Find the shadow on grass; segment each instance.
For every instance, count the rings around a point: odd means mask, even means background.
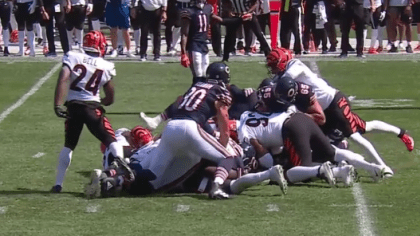
[[[84,198],[84,193],[78,192],[68,192],[64,191],[59,194],[50,192],[50,190],[44,190],[32,189],[22,188],[18,188],[15,190],[8,190],[0,191],[0,196],[10,196],[29,195],[33,195],[35,194],[47,196],[52,195],[56,195],[69,194],[74,196],[75,197]]]
[[[84,177],[88,179],[90,178],[92,171],[78,171],[75,173],[79,174]]]

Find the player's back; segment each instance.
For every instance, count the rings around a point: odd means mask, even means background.
[[[283,123],[289,118],[291,114],[297,110],[293,105],[291,110],[290,108],[287,112],[279,113],[263,113],[253,112],[247,111],[242,114],[238,130],[239,142],[249,142],[250,139],[256,139],[260,144],[274,152],[279,151],[283,145],[282,132]]]
[[[70,89],[67,97],[67,101],[77,100],[80,101],[89,101],[100,102],[100,96],[99,92],[100,88],[111,80],[116,74],[114,66],[114,63],[106,61],[101,57],[94,57],[83,53],[69,52],[63,58],[63,64],[69,67],[71,72],[70,81]]]
[[[312,86],[313,90],[316,95],[319,102],[321,106],[324,110],[329,106],[335,96],[336,90],[332,87],[324,80],[318,77],[318,75],[313,72],[301,61],[297,59],[292,59],[287,65],[286,70],[283,76],[288,76],[295,80]]]
[[[216,101],[222,102],[228,106],[230,106],[232,99],[228,90],[220,85],[215,84],[198,82],[191,87],[184,95],[182,100],[178,108],[174,113],[172,119],[184,119],[193,120],[203,127],[207,120],[217,114],[217,111],[215,105]]]

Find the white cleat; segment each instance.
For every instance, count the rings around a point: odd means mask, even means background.
[[[287,194],[288,186],[287,182],[284,176],[284,172],[282,166],[278,165],[277,165],[275,166],[274,166],[269,169],[270,175],[270,180],[278,183],[280,187],[280,190],[284,193],[282,194]]]
[[[171,49],[167,54],[167,55],[172,57],[176,56],[177,52],[175,49]]]
[[[110,55],[111,58],[116,58],[118,55],[118,50],[113,50],[111,54]]]
[[[91,177],[91,182],[86,186],[85,191],[86,197],[89,199],[96,198],[100,197],[101,193],[101,186],[100,179],[102,174],[102,170],[98,169],[96,169],[92,172]]]
[[[140,112],[140,117],[146,124],[151,130],[155,130],[158,126],[159,124],[154,120],[156,119],[146,116],[144,112]]]
[[[331,166],[331,162],[327,161],[320,166],[319,171],[320,178],[326,180],[327,183],[331,186],[335,186],[336,184],[336,179],[334,178]]]
[[[394,173],[390,167],[388,166],[384,166],[383,173],[383,177],[384,179],[391,178],[393,177]]]
[[[135,58],[136,56],[135,55],[130,52],[132,51],[127,51],[126,56],[129,58]]]
[[[374,182],[378,182],[384,178],[385,167],[378,165],[374,164],[374,165],[371,169],[370,171],[371,175],[372,179],[373,177]]]
[[[343,183],[345,187],[349,187],[353,186],[355,177],[355,170],[353,166],[348,164],[340,167],[339,168],[338,166],[339,170],[336,176],[337,181],[343,182]]]

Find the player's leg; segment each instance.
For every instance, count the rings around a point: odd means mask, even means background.
[[[56,180],[55,184],[51,190],[53,192],[57,193],[61,192],[62,187],[64,180],[66,172],[71,162],[73,151],[77,145],[81,132],[83,128],[83,120],[80,119],[78,108],[74,106],[69,105],[67,110],[70,118],[67,118],[65,125],[65,144],[60,153],[58,157],[58,162],[56,170]]]
[[[412,151],[414,148],[414,141],[412,137],[407,134],[406,130],[400,128],[379,120],[373,120],[371,121],[367,121],[366,124],[366,132],[383,132],[392,133],[394,134],[403,141],[409,151]]]
[[[27,36],[27,42],[30,49],[30,51],[29,55],[34,57],[35,55],[35,41],[34,24],[36,19],[36,15],[35,13],[31,14],[28,13],[28,15],[27,19],[25,23],[26,24]]]
[[[76,15],[74,20],[75,36],[78,44],[77,46],[79,50],[82,49],[83,43],[83,30],[84,24],[86,17],[86,6],[74,6]]]
[[[11,6],[11,2],[4,2],[0,4],[0,17],[3,30],[2,32],[3,34],[4,50],[3,55],[5,56],[9,56],[9,51],[8,49],[10,37],[9,27],[10,21],[11,11],[12,7]]]
[[[24,52],[23,47],[24,47],[25,29],[25,21],[26,21],[29,14],[28,13],[28,8],[27,4],[23,3],[17,3],[17,10],[15,13],[15,18],[18,26],[19,42],[19,50],[17,56],[23,56]]]
[[[53,16],[55,16],[54,17],[56,24],[55,24],[58,29],[59,33],[60,42],[64,53],[66,54],[70,50],[67,35],[67,31],[65,25],[65,13],[64,9],[61,9],[61,12],[55,12]]]
[[[270,180],[278,183],[281,188],[281,190],[285,195],[287,192],[287,182],[284,177],[283,169],[280,165],[276,165],[267,170],[255,173],[250,173],[246,174],[235,180],[231,181],[229,185],[230,187],[230,192],[234,194],[239,194],[248,188],[256,185],[266,180]]]
[[[141,24],[140,17],[140,7],[134,7],[132,11],[136,11],[134,19],[130,14],[130,18],[131,26],[133,30],[133,40],[135,44],[135,55],[139,55],[140,53],[140,22]]]

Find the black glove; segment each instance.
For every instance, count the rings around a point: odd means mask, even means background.
[[[68,114],[65,108],[61,106],[57,105],[54,108],[55,113],[58,117],[63,118],[68,118]]]

